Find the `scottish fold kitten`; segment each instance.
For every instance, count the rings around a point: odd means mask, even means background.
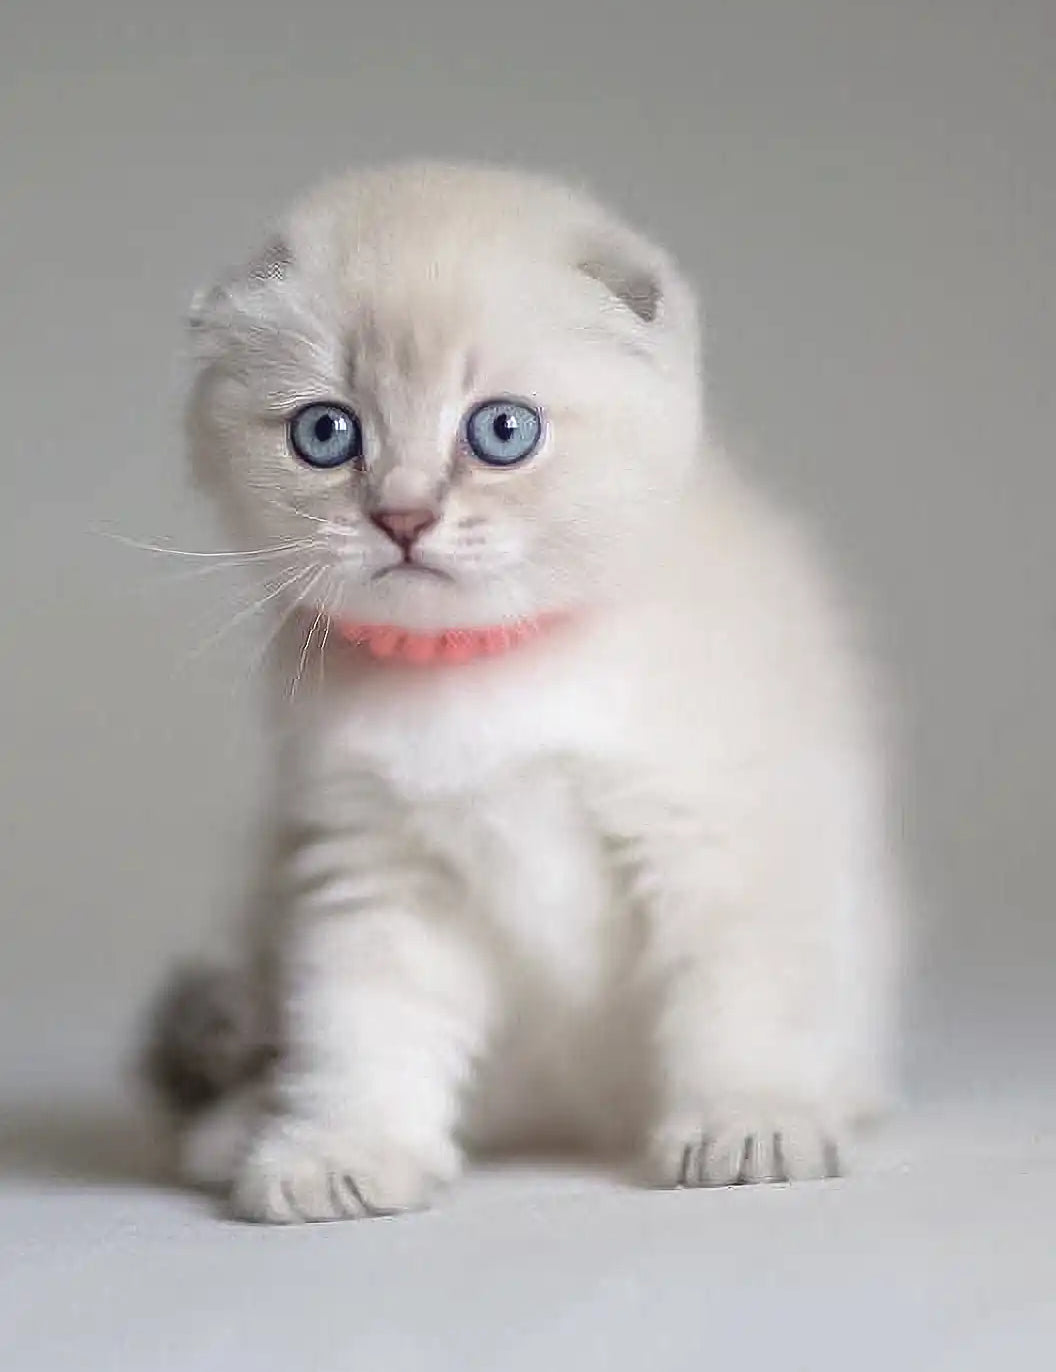
[[[854,1122],[882,1104],[888,1091],[898,903],[872,703],[844,613],[797,527],[755,494],[729,465],[705,422],[694,297],[670,257],[590,199],[537,176],[419,163],[327,183],[292,210],[259,257],[194,303],[196,372],[189,426],[193,466],[241,547],[284,558],[267,607],[275,617],[269,707],[276,770],[267,841],[240,968],[176,981],[160,1003],[148,1060],[153,1080],[177,1112],[187,1174],[224,1183],[235,1214],[257,1221],[323,1220],[418,1208],[457,1174],[464,1149],[572,1143],[635,1156],[643,1179],[667,1187],[822,1178],[839,1170]]]

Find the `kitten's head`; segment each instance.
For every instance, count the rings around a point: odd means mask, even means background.
[[[490,624],[596,602],[632,583],[663,548],[666,527],[699,459],[702,425],[694,299],[667,256],[592,202],[542,178],[471,168],[411,165],[332,182],[296,207],[253,263],[199,296],[191,310],[197,368],[189,425],[194,464],[239,538],[266,547],[290,544],[290,572],[305,569],[288,591],[339,616],[424,630]]]

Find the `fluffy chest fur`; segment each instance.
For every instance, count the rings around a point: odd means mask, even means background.
[[[305,705],[289,736],[288,802],[295,813],[304,804],[315,814],[319,795],[336,797],[330,823],[345,824],[358,809],[362,823],[377,823],[381,811],[371,798],[381,792],[391,819],[458,876],[468,904],[493,933],[502,956],[518,976],[546,976],[582,999],[596,992],[605,926],[612,916],[612,886],[601,838],[578,784],[585,763],[629,753],[634,711],[629,677],[613,679],[602,654],[585,653],[578,635],[574,643],[546,643],[513,652],[505,659],[439,673],[371,666],[343,649],[332,667],[331,690]]]
[[[593,634],[588,645],[582,628],[571,634],[556,628],[552,640],[514,650],[501,659],[431,673],[364,663],[361,655],[343,650],[335,663],[331,691],[299,721],[297,748],[306,750],[313,766],[326,766],[328,758],[343,767],[371,769],[411,804],[442,797],[467,798],[505,773],[550,757],[615,754],[630,735],[633,709],[632,682],[598,646],[602,636]]]

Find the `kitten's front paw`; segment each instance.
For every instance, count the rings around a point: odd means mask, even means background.
[[[458,1165],[454,1146],[436,1150],[436,1155],[426,1161],[407,1149],[354,1130],[339,1132],[279,1117],[265,1123],[237,1169],[230,1196],[230,1207],[235,1217],[254,1222],[285,1224],[369,1217],[425,1208],[435,1190],[453,1177]]]
[[[740,1102],[712,1111],[700,1125],[675,1120],[654,1133],[646,1159],[646,1179],[656,1186],[715,1187],[757,1183],[832,1178],[841,1175],[846,1148],[843,1131],[809,1107]]]

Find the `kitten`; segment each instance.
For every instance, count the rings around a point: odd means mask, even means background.
[[[418,163],[331,182],[296,206],[258,259],[197,299],[192,318],[197,368],[188,426],[194,467],[241,547],[283,550],[284,570],[272,585],[275,636],[269,708],[277,761],[271,827],[241,973],[181,982],[161,1002],[149,1067],[180,1116],[187,1173],[224,1182],[236,1215],[273,1222],[332,1219],[417,1208],[458,1172],[463,1150],[559,1143],[633,1153],[647,1182],[690,1187],[822,1177],[837,1172],[855,1122],[883,1105],[889,1088],[899,895],[888,851],[875,713],[842,610],[799,532],[731,470],[705,424],[694,297],[669,256],[586,197],[539,177]]]

